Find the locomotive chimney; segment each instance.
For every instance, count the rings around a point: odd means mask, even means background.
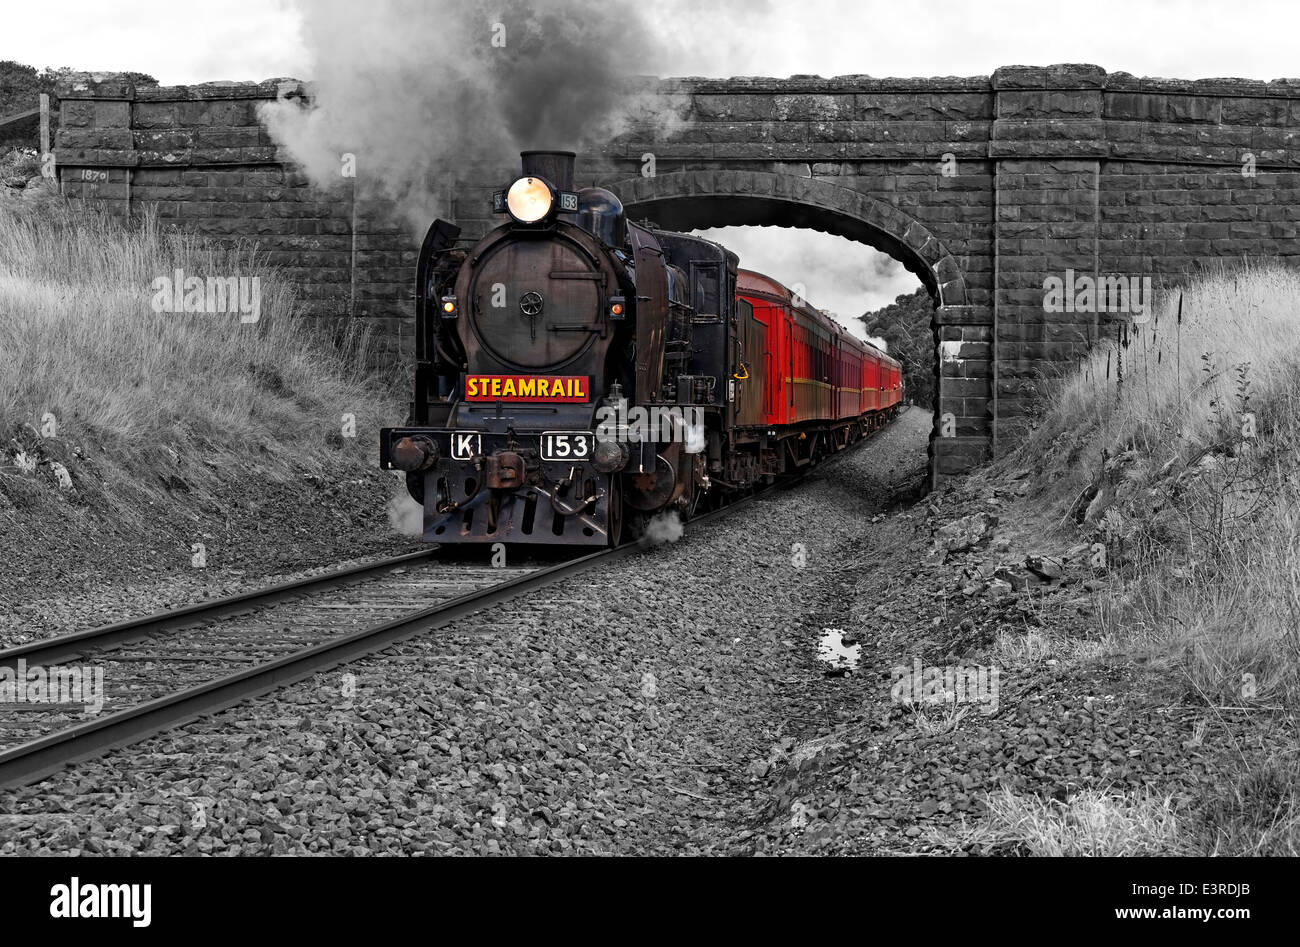
[[[544,178],[560,191],[573,191],[574,183],[575,153],[566,151],[537,151],[521,151],[522,172],[524,176],[536,176]]]

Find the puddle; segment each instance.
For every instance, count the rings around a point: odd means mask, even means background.
[[[842,629],[824,629],[818,648],[817,658],[829,665],[831,671],[840,673],[856,671],[860,662],[861,644],[845,646],[842,639],[845,633]]]

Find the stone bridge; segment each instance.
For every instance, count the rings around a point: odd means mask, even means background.
[[[597,156],[579,156],[579,184],[601,183],[622,196],[632,215],[675,229],[749,224],[809,227],[860,241],[892,255],[920,278],[934,300],[939,393],[931,452],[934,480],[968,471],[1016,435],[1042,378],[1081,355],[1125,316],[1103,311],[1047,311],[1043,281],[1050,277],[1150,277],[1156,290],[1176,284],[1202,263],[1245,256],[1300,258],[1300,81],[1141,79],[1087,65],[1000,68],[991,78],[877,79],[861,76],[661,80],[651,89],[684,110],[685,123],[668,136],[634,126]],[[320,193],[286,161],[256,118],[255,105],[285,92],[285,82],[140,89],[109,78],[64,90],[56,156],[65,194],[106,201],[122,214],[153,202],[162,216],[222,237],[250,237],[302,284],[304,296],[328,313],[375,316],[407,338],[414,243],[395,213],[356,202],[348,185]],[[451,217],[474,237],[495,224],[488,195],[517,169],[516,156],[503,156],[500,167],[449,185]]]

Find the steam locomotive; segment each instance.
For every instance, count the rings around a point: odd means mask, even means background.
[[[762,482],[804,470],[884,425],[898,409],[903,396],[900,365],[767,277],[739,268],[737,255],[707,239],[630,222],[618,197],[599,186],[574,191],[574,153],[532,150],[522,154],[522,175],[493,198],[493,210],[510,218],[469,249],[457,246],[460,229],[438,220],[429,229],[417,261],[415,390],[409,425],[381,431],[380,466],[405,473],[408,492],[424,509],[424,540],[441,543],[537,543],[601,546],[634,538],[652,516],[674,509],[688,518]]]

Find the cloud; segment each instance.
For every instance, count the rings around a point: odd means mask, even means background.
[[[888,255],[851,240],[819,231],[774,227],[724,227],[695,232],[720,243],[737,253],[743,268],[754,270],[778,280],[789,288],[800,282],[804,287],[803,297],[814,307],[828,311],[858,338],[867,338],[859,316],[892,303],[898,295],[911,293],[921,285],[919,280]]]
[[[1258,0],[1228,16],[1220,0],[1093,0],[1075,24],[1063,28],[1061,17],[1045,14],[1041,0],[1001,0],[996,4],[955,4],[948,0],[789,0],[728,4],[663,0],[640,20],[630,20],[616,47],[629,73],[721,76],[798,74],[900,76],[987,75],[1002,65],[1094,62],[1111,71],[1175,78],[1238,76],[1263,80],[1297,75],[1291,0]],[[186,8],[184,17],[175,16],[175,0],[133,0],[127,17],[115,5],[89,0],[64,0],[56,17],[39,4],[13,4],[5,12],[5,56],[35,65],[146,71],[168,84],[291,76],[307,79],[330,65],[315,54],[308,32],[316,0],[213,0]],[[349,17],[358,46],[370,41],[367,19],[387,19],[391,6],[411,11],[406,22],[413,49],[461,7],[480,12],[485,5],[438,0],[412,5],[372,0],[352,6]],[[566,0],[548,0],[536,6],[564,7]],[[366,50],[345,50],[351,59]]]

